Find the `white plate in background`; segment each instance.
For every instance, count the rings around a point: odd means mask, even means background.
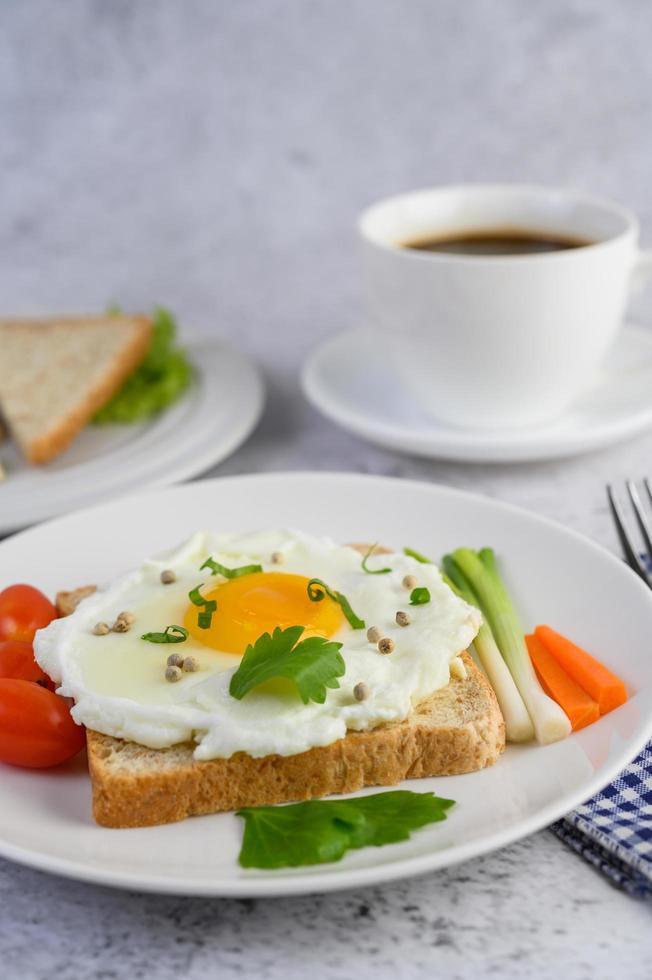
[[[607,362],[592,387],[560,418],[536,427],[508,430],[483,430],[460,428],[430,418],[391,370],[373,334],[364,328],[349,330],[330,339],[310,355],[302,369],[302,385],[306,397],[327,418],[367,440],[387,448],[430,458],[474,462],[521,462],[573,456],[612,445],[652,427],[652,330],[630,326],[622,330]]]
[[[436,559],[456,546],[494,546],[526,627],[547,622],[583,645],[625,679],[631,696],[627,704],[562,742],[549,746],[510,746],[494,768],[462,776],[416,780],[401,784],[415,791],[435,791],[458,802],[446,821],[417,831],[408,842],[352,851],[340,863],[271,872],[245,871],[237,864],[243,822],[230,812],[153,828],[110,830],[96,826],[92,819],[90,785],[82,759],[59,769],[37,772],[0,766],[0,855],[44,870],[110,886],[186,895],[255,897],[323,892],[378,883],[431,871],[494,850],[548,825],[606,785],[640,750],[652,734],[652,658],[648,655],[652,628],[652,593],[622,562],[589,541],[552,522],[500,502],[429,484],[357,475],[314,473],[221,478],[148,492],[63,517],[0,542],[0,589],[14,581],[28,581],[49,592],[110,578],[203,528],[239,531],[274,526],[293,526],[342,541],[377,540],[396,547],[410,545]]]
[[[183,343],[195,371],[193,384],[178,402],[147,422],[121,425],[88,425],[65,452],[47,465],[38,467],[27,464],[12,443],[0,444],[0,457],[7,471],[7,478],[0,483],[0,534],[106,499],[147,487],[168,485],[191,478],[226,458],[247,438],[260,418],[264,402],[264,387],[256,367],[242,354],[223,341],[194,339]]]

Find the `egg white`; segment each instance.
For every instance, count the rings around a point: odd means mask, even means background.
[[[404,720],[417,703],[449,682],[451,661],[473,641],[480,624],[480,613],[451,592],[434,565],[424,565],[400,553],[370,558],[369,567],[392,567],[388,575],[368,575],[361,569],[361,557],[354,549],[296,531],[274,530],[239,536],[200,532],[175,551],[143,565],[85,599],[71,616],[57,620],[37,633],[34,643],[37,662],[58,684],[60,693],[74,699],[73,718],[91,729],[158,749],[194,739],[196,759],[227,758],[240,750],[256,757],[272,754],[290,755],[333,743],[349,730],[366,731],[383,723]],[[241,658],[208,648],[191,636],[181,645],[155,645],[139,638],[146,631],[161,631],[170,623],[182,624],[189,591],[203,581],[219,582],[198,569],[209,554],[226,566],[260,563],[265,571],[280,571],[319,578],[347,596],[356,614],[394,640],[394,652],[384,656],[367,639],[366,630],[352,630],[347,623],[331,638],[340,642],[346,671],[337,690],[329,690],[324,704],[304,703],[290,688],[285,694],[255,689],[238,701],[229,694],[229,682]],[[201,669],[172,684],[164,679],[165,660],[172,651],[196,657]],[[91,630],[98,621],[112,622],[122,610],[130,610],[136,617],[130,632],[95,636]],[[430,603],[409,607],[409,592],[401,582],[410,573],[431,592]],[[369,699],[357,702],[352,690],[360,680],[370,688]],[[411,625],[400,628],[394,619],[399,608],[410,612]],[[174,569],[176,582],[163,586],[159,575],[164,568]],[[283,565],[271,564],[271,553],[282,552]]]

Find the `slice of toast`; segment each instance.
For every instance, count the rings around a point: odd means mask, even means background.
[[[31,463],[47,463],[64,450],[98,410],[107,403],[145,356],[151,342],[152,326],[148,316],[106,316],[96,317],[48,318],[37,320],[0,320],[0,412],[24,455]]]
[[[452,679],[449,685],[422,701],[406,721],[385,725],[368,732],[350,732],[336,743],[291,756],[271,755],[257,759],[240,752],[230,758],[207,761],[194,761],[191,743],[155,750],[88,730],[87,734],[88,758],[92,783],[94,819],[101,825],[119,828],[148,826],[177,821],[192,816],[252,806],[282,803],[356,791],[366,786],[388,786],[410,778],[462,774],[494,764],[505,747],[504,722],[491,686],[467,653],[462,655],[467,671],[466,679]]]

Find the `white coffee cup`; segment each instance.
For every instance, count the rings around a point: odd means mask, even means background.
[[[413,192],[383,200],[364,211],[358,224],[362,242],[363,280],[368,322],[404,385],[432,416],[455,425],[482,428],[521,427],[541,423],[562,413],[593,380],[621,325],[634,272],[652,272],[652,256],[638,251],[639,224],[631,212],[613,203],[568,190],[526,185],[460,185]],[[528,233],[577,239],[590,244],[538,254],[472,255],[425,251],[403,247],[410,242],[501,229],[519,229]]]

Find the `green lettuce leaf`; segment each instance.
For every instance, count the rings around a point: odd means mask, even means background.
[[[170,312],[160,307],[152,312],[153,333],[149,350],[141,364],[126,380],[122,387],[105,406],[96,413],[93,420],[96,424],[117,423],[130,423],[143,420],[156,414],[176,401],[187,388],[192,380],[192,368],[184,351],[175,345],[176,321]],[[116,306],[110,312],[121,312]]]

